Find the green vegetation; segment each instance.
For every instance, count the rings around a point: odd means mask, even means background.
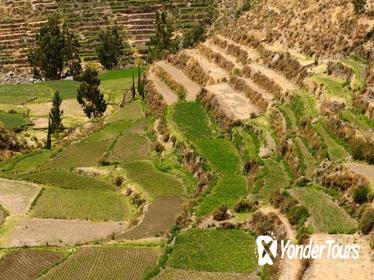
[[[312,78],[319,82],[324,84],[326,86],[328,93],[332,96],[343,98],[345,98],[345,99],[350,97],[349,93],[344,87],[344,82],[337,79],[334,79],[330,77],[324,76],[316,76]]]
[[[12,172],[31,172],[36,170],[39,166],[43,164],[48,160],[50,156],[50,152],[48,151],[41,151],[43,152],[25,154],[18,156],[14,157],[10,160],[6,162],[2,165],[0,165],[0,169],[1,171]]]
[[[311,187],[306,187],[302,188],[293,188],[292,193],[298,201],[307,207],[310,211],[312,219],[313,224],[319,231],[329,233],[350,233],[355,232],[357,225],[356,221],[351,218],[346,212],[332,201],[330,197],[322,192]]]
[[[97,221],[121,221],[131,219],[133,215],[131,211],[130,205],[127,199],[124,195],[117,193],[99,191],[73,190],[53,188],[45,188],[31,211],[31,216],[41,218],[74,219]]]
[[[104,67],[106,69],[112,69],[117,67],[119,60],[124,53],[124,48],[129,49],[129,45],[125,44],[123,36],[120,31],[120,28],[117,26],[113,26],[99,32],[99,44],[96,49],[96,52],[100,62]]]
[[[352,59],[347,59],[343,60],[343,63],[349,66],[352,70],[354,74],[354,88],[361,90],[365,87],[365,75],[366,67],[365,63],[362,62],[356,59],[350,58]]]
[[[60,108],[62,101],[62,100],[58,91],[56,91],[52,101],[52,106],[50,114],[49,112],[49,116],[51,123],[51,133],[57,133],[62,131],[63,129],[62,118],[63,110],[60,109]]]
[[[102,116],[106,110],[107,104],[102,93],[100,93],[99,84],[100,86],[100,81],[98,77],[98,71],[93,68],[87,68],[84,72],[81,79],[82,81],[78,90],[77,101],[82,107],[85,114],[90,118],[92,117],[96,118]]]
[[[150,146],[149,140],[145,137],[141,135],[130,133],[126,133],[120,136],[119,136],[108,158],[109,162],[126,162],[140,160],[144,160],[148,159],[148,154],[150,151]]]
[[[214,136],[208,115],[200,103],[195,102],[191,103],[181,103],[176,105],[174,110],[173,119],[176,123],[178,127],[185,136],[185,137],[191,141],[196,141],[202,138],[211,138]]]
[[[252,133],[252,134],[246,131],[241,127],[235,127],[232,131],[232,140],[236,147],[239,152],[240,155],[243,160],[248,162],[252,160],[254,160],[258,158],[258,148],[256,136]]]
[[[360,14],[364,13],[365,11],[366,0],[352,0],[352,4],[353,2],[355,12],[357,15]]]
[[[22,113],[9,113],[1,111],[0,112],[0,123],[4,123],[3,124],[6,129],[15,129],[23,126],[27,124],[27,120],[26,119]]]
[[[67,189],[93,190],[103,190],[101,191],[110,190],[114,190],[114,186],[105,182],[100,180],[93,177],[89,177],[80,175],[64,170],[47,170],[20,176],[22,179],[42,184],[48,184],[59,187]]]
[[[79,45],[78,39],[75,34],[71,33],[65,25],[61,31],[60,27],[60,20],[58,15],[53,15],[48,18],[48,22],[40,29],[36,36],[36,48],[30,51],[28,59],[34,70],[34,76],[43,76],[48,80],[57,80],[61,78],[63,67],[69,65],[74,67],[69,70],[75,73],[77,66],[80,62],[78,51]]]
[[[183,47],[186,48],[195,47],[199,42],[204,41],[206,37],[205,33],[205,29],[204,25],[200,22],[196,22],[198,23],[194,23],[193,27],[190,29],[185,31],[183,35]]]
[[[155,197],[163,196],[176,195],[181,194],[183,190],[182,184],[172,176],[165,174],[155,169],[155,168],[150,162],[146,161],[140,161],[128,163],[124,165],[126,173],[130,180],[133,181],[143,188],[144,188],[144,191]]]
[[[272,159],[264,159],[264,165],[260,173],[260,177],[261,177],[259,182],[263,181],[263,185],[259,191],[259,196],[265,199],[270,199],[273,193],[281,189],[289,186],[289,179],[288,175],[284,169],[282,164]]]
[[[213,188],[213,189],[201,203],[198,208],[197,213],[198,216],[203,216],[211,213],[223,204],[227,205],[228,208],[233,209],[235,205],[239,199],[247,194],[248,190],[246,178],[242,176],[225,176],[219,180],[217,184]]]
[[[235,147],[232,142],[226,139],[220,138],[215,139],[203,139],[197,141],[197,148],[202,157],[208,161],[214,169],[223,174],[233,175],[241,173],[241,163],[240,158],[237,152]]]
[[[175,268],[203,271],[236,272],[252,272],[256,270],[256,266],[257,260],[255,254],[255,245],[254,238],[248,233],[238,230],[203,230],[194,229],[180,233],[177,237],[173,250],[168,262],[169,265]]]
[[[324,143],[326,144],[330,160],[339,160],[348,158],[350,156],[346,150],[340,145],[336,142],[336,141],[326,130],[323,124],[321,123],[317,123],[314,127],[319,135],[323,138]]]
[[[356,126],[359,129],[366,132],[371,129],[374,129],[374,121],[370,119],[366,116],[362,114],[359,114],[355,112],[347,110],[341,112],[341,119],[349,122]]]

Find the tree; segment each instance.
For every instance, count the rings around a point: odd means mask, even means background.
[[[61,117],[63,113],[63,109],[62,111],[60,108],[62,101],[62,100],[58,91],[56,91],[53,98],[51,111],[49,115],[49,117],[51,121],[51,133],[61,132],[63,130],[63,126]]]
[[[74,77],[72,78],[75,80],[79,80],[82,73],[81,58],[80,60],[79,51],[80,44],[76,34],[68,29],[67,25],[63,26],[65,41],[65,50],[64,48],[67,64],[68,69],[69,67],[69,74]]]
[[[159,59],[168,54],[169,53],[173,53],[179,50],[179,40],[177,37],[173,37],[175,32],[172,22],[168,16],[167,12],[165,10],[160,13],[156,12],[155,28],[156,32],[155,35],[151,36],[150,41],[148,44],[149,48],[149,54],[148,59],[151,61],[155,59]]]
[[[195,23],[192,29],[191,29],[184,33],[183,43],[183,47],[185,48],[194,47],[197,43],[202,41],[205,40],[205,32],[204,25],[201,23]]]
[[[99,44],[96,50],[100,63],[107,69],[113,69],[118,65],[119,59],[124,53],[125,45],[123,42],[124,40],[123,36],[120,31],[120,29],[116,26],[112,27],[99,33]]]
[[[141,96],[142,99],[144,99],[145,92],[144,79],[145,81],[144,76],[145,75],[141,76],[141,74],[140,67],[138,67],[138,80],[137,89],[139,96]]]
[[[51,121],[49,117],[48,119],[48,125],[47,136],[46,145],[46,149],[50,150],[52,145],[51,136],[52,133],[51,128]]]
[[[96,118],[102,116],[106,110],[107,104],[104,98],[104,95],[100,93],[99,87],[100,83],[97,70],[89,67],[83,72],[81,80],[82,81],[78,90],[77,101],[82,107],[84,112],[89,118],[93,117]]]
[[[136,95],[135,79],[135,75],[133,70],[132,81],[132,85],[131,89],[132,93],[132,98],[135,99]]]
[[[64,67],[68,65],[72,61],[76,61],[80,62],[78,51],[79,44],[78,40],[74,34],[69,32],[66,26],[61,31],[60,26],[60,20],[58,15],[52,15],[48,20],[47,24],[42,27],[36,35],[36,48],[31,50],[30,51],[28,57],[30,63],[34,70],[36,76],[40,75],[44,76],[46,80],[53,80],[60,79]]]

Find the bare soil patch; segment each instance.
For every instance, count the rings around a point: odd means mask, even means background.
[[[235,119],[243,120],[250,118],[252,113],[258,113],[258,108],[253,104],[250,101],[247,97],[231,88],[227,83],[221,83],[223,84],[218,84],[206,87],[207,92],[214,95],[222,108],[226,115],[230,117],[231,116]]]
[[[162,95],[163,98],[166,103],[166,104],[170,105],[174,104],[178,102],[178,98],[177,94],[172,91],[166,84],[156,77],[156,76],[151,70],[148,76],[148,79],[152,81],[157,92]]]
[[[32,202],[38,194],[41,188],[33,184],[28,183],[19,181],[14,181],[0,178],[0,204],[4,206],[7,209],[13,214],[26,214],[30,207]]]
[[[123,232],[127,228],[127,224],[120,222],[96,222],[73,220],[44,219],[21,217],[16,223],[14,227],[9,234],[7,239],[2,246],[7,247],[38,246],[43,246],[47,244],[58,246],[73,245],[79,243],[83,243],[109,237],[111,234]]]
[[[199,93],[201,89],[199,85],[198,85],[187,77],[183,72],[183,71],[175,67],[169,63],[162,61],[160,61],[155,64],[159,67],[160,67],[170,75],[174,80],[183,85],[187,92],[187,96],[186,97],[187,101],[194,101]]]
[[[319,260],[314,260],[305,273],[302,279],[306,280],[317,279],[334,279],[338,280],[357,279],[363,280],[370,279],[374,279],[374,263],[373,252],[370,248],[369,241],[367,236],[351,235],[339,235],[315,234],[311,236],[317,244],[323,244],[328,240],[335,240],[337,244],[358,244],[360,248],[359,258],[356,260],[348,259],[344,260],[338,259],[331,259],[323,258]]]
[[[14,251],[9,253],[4,257],[0,261],[0,280],[15,280],[19,279],[26,280],[31,280],[36,279],[39,274],[40,273],[47,269],[49,269],[56,263],[62,260],[64,254],[59,252],[55,252],[46,250],[28,250],[24,250]]]
[[[374,165],[370,165],[362,163],[350,162],[352,163],[347,163],[346,165],[355,172],[362,175],[366,177],[371,181],[374,181]]]

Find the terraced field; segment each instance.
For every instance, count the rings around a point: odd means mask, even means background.
[[[292,190],[292,194],[303,204],[311,211],[312,218],[312,222],[315,227],[319,231],[327,233],[351,233],[355,231],[357,225],[356,221],[349,216],[344,210],[337,205],[325,194],[320,191],[310,188],[296,188]]]
[[[73,279],[77,277],[84,279],[141,279],[155,266],[160,253],[159,252],[158,248],[137,248],[115,247],[96,247],[83,247],[71,256],[65,261],[52,269],[40,279]]]

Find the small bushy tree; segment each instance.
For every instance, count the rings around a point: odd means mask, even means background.
[[[144,74],[142,77],[140,67],[138,67],[138,78],[137,91],[139,95],[142,99],[144,99],[145,91],[145,81]]]
[[[63,110],[61,110],[60,105],[61,107],[62,100],[58,91],[56,91],[53,98],[51,112],[50,111],[49,116],[51,123],[51,133],[61,132],[63,129],[62,118]]]
[[[156,31],[155,35],[151,36],[150,41],[148,44],[149,48],[148,56],[148,60],[160,59],[169,53],[173,53],[177,51],[179,47],[179,40],[175,36],[175,30],[172,22],[168,15],[167,11],[164,10],[160,13],[156,11],[155,30]]]
[[[89,67],[83,72],[81,80],[82,80],[80,86],[78,90],[77,101],[82,107],[84,112],[89,118],[93,117],[96,118],[102,116],[106,110],[107,106],[104,96],[100,91],[99,87],[100,83],[100,79],[98,77],[98,70]]]
[[[196,44],[204,40],[205,40],[205,32],[204,25],[201,23],[195,23],[192,29],[189,30],[184,33],[183,40],[183,47],[186,48],[192,47],[196,46]]]
[[[58,15],[52,15],[48,20],[47,24],[42,27],[36,35],[36,48],[31,50],[30,51],[28,57],[30,63],[34,70],[34,76],[43,76],[48,80],[55,80],[60,79],[63,70],[65,66],[69,66],[69,64],[73,64],[77,67],[76,63],[80,63],[80,60],[78,51],[79,43],[77,38],[74,33],[70,32],[66,25],[61,31],[60,24],[60,20]]]
[[[124,53],[125,46],[124,42],[124,38],[118,26],[114,26],[110,28],[99,33],[99,44],[96,50],[100,63],[107,69],[112,69],[117,67],[120,58]]]
[[[369,188],[366,186],[360,186],[354,190],[353,198],[356,203],[361,204],[365,203],[368,199],[369,192]]]
[[[354,9],[356,14],[361,14],[366,11],[365,10],[366,0],[352,0],[353,6],[354,4]]]

